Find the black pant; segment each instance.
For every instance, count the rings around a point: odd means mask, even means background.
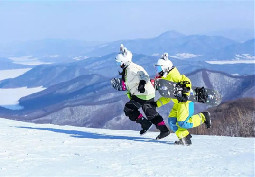
[[[153,98],[149,100],[144,100],[137,98],[139,97],[133,96],[132,95],[132,99],[128,102],[125,104],[124,111],[126,116],[128,116],[131,121],[136,121],[138,117],[140,114],[139,108],[143,107],[142,108],[142,109],[146,116],[148,120],[150,120],[153,124],[157,125],[159,123],[163,121],[163,119],[161,115],[156,111],[156,107],[151,104],[154,102],[154,98]]]

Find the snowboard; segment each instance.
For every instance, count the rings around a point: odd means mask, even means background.
[[[111,84],[113,88],[119,91],[126,91],[126,89],[127,91],[126,86],[123,80],[121,79],[123,78],[115,78],[111,79]]]
[[[190,90],[190,95],[188,100],[194,102],[204,103],[209,105],[216,106],[220,104],[222,100],[222,98],[218,91],[212,89],[201,87],[192,86],[192,87]],[[183,88],[179,87],[177,83],[171,82],[167,80],[163,79],[157,79],[155,84],[156,86],[156,88],[161,96],[171,98],[176,98],[176,95],[180,93],[181,93],[182,89]]]

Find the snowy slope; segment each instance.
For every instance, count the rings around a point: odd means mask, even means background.
[[[101,176],[161,176],[247,176],[254,176],[254,138],[242,138],[207,136],[193,136],[193,145],[188,147],[173,145],[173,141],[177,139],[173,133],[163,141],[158,141],[152,140],[157,134],[157,132],[149,132],[143,137],[138,136],[138,131],[122,131],[65,126],[61,126],[45,124],[36,124],[0,119],[0,176]]]

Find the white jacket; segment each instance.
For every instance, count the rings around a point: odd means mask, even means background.
[[[132,62],[131,62],[126,69],[125,76],[125,82],[127,89],[131,94],[132,95],[141,96],[145,99],[148,98],[148,99],[156,97],[155,96],[155,90],[153,86],[150,81],[150,78],[146,71],[145,72],[144,68]],[[146,81],[145,87],[145,91],[144,93],[140,93],[138,90],[138,87],[141,79]]]

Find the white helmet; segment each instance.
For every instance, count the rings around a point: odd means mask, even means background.
[[[121,66],[127,66],[131,63],[132,59],[132,53],[128,50],[127,49],[122,43],[120,46],[120,53],[117,55],[115,59],[116,59],[116,62],[120,63]]]
[[[157,72],[157,73],[161,73],[163,76],[163,73],[170,71],[173,67],[173,66],[172,62],[168,59],[168,53],[164,53],[158,60],[157,64],[155,64]]]

